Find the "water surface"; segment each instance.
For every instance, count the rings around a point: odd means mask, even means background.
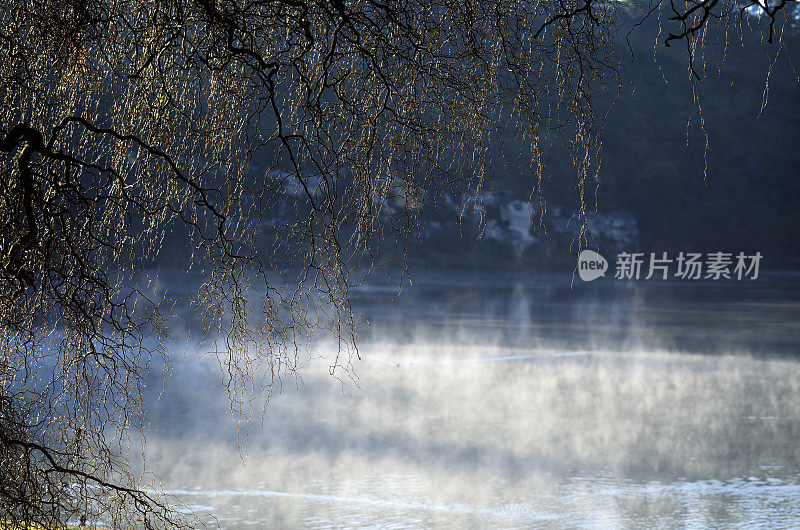
[[[213,528],[441,527],[445,528],[606,527],[643,528],[794,527],[800,517],[800,276],[785,274],[767,275],[750,282],[620,282],[608,279],[571,286],[567,275],[510,275],[495,272],[422,274],[396,299],[396,288],[377,282],[356,291],[356,307],[364,316],[353,374],[328,375],[332,352],[325,343],[301,371],[302,380],[288,379],[270,402],[263,424],[252,425],[245,446],[237,447],[237,421],[228,413],[215,362],[177,355],[171,383],[161,400],[149,406],[153,423],[147,445],[148,467],[160,475],[164,487]]]

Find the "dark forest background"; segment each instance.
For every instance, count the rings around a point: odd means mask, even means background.
[[[737,252],[762,253],[762,270],[800,270],[800,80],[793,60],[800,60],[800,30],[786,23],[780,56],[769,69],[780,44],[766,42],[757,31],[745,34],[743,46],[736,36],[731,36],[724,65],[720,68],[724,41],[706,42],[707,68],[700,90],[703,118],[709,141],[707,150],[688,75],[685,43],[664,47],[665,30],[659,31],[657,20],[650,20],[617,43],[624,83],[609,77],[608,98],[597,98],[596,107],[606,114],[603,130],[603,159],[598,181],[586,183],[592,238],[583,244],[613,259],[617,252]],[[568,152],[556,144],[546,153],[547,177],[543,183],[548,208],[542,219],[537,196],[531,195],[536,183],[519,160],[495,164],[481,200],[476,203],[466,189],[463,195],[426,193],[420,221],[406,248],[402,241],[383,247],[383,257],[398,256],[407,248],[409,265],[420,268],[494,268],[528,270],[571,270],[575,263],[578,201],[574,168]],[[190,249],[169,247],[160,258],[165,266],[181,268]],[[497,140],[505,152],[514,153],[520,140],[511,134]],[[265,239],[277,236],[267,221],[262,232]],[[279,224],[285,213],[279,207],[269,214]],[[763,95],[768,82],[768,104],[762,109]]]
[[[707,171],[704,176],[705,139],[696,114],[687,128],[687,121],[696,111],[686,67],[685,46],[663,47],[663,37],[653,48],[657,29],[654,21],[630,35],[630,51],[622,41],[618,48],[630,83],[622,87],[622,96],[610,110],[604,126],[603,160],[596,192],[596,215],[590,217],[595,240],[588,245],[609,256],[621,251],[664,252],[762,252],[762,267],[775,270],[800,268],[800,90],[796,60],[800,59],[800,35],[795,28],[784,34],[784,49],[769,73],[770,60],[778,46],[761,41],[757,34],[745,35],[745,45],[731,44],[722,71],[718,60],[710,62],[701,90],[703,117],[708,138]],[[412,261],[433,265],[523,268],[528,269],[573,267],[576,253],[572,244],[578,225],[568,220],[577,205],[571,160],[563,152],[553,151],[549,158],[550,179],[544,183],[548,206],[544,229],[538,226],[537,199],[531,203],[534,242],[526,245],[519,238],[493,239],[485,230],[480,240],[458,237],[458,224],[447,220],[442,208],[428,216],[444,226],[435,234],[424,233],[411,252]],[[531,180],[512,171],[496,171],[493,193],[498,200],[485,202],[485,222],[504,230],[510,224],[502,206],[514,200],[527,201],[531,191]],[[720,53],[723,43],[709,43],[706,54]],[[767,105],[761,110],[766,81],[769,87]]]

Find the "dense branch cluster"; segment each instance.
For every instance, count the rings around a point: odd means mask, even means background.
[[[0,521],[73,522],[86,515],[114,526],[166,526],[174,515],[127,470],[123,440],[127,431],[144,426],[142,395],[152,356],[164,357],[166,334],[162,308],[146,273],[168,237],[180,236],[193,251],[189,262],[206,273],[196,300],[207,340],[220,357],[234,408],[295,367],[301,347],[323,327],[330,328],[343,353],[332,366],[348,365],[355,334],[347,293],[359,275],[380,262],[383,241],[408,238],[418,224],[421,203],[445,190],[478,193],[491,179],[492,158],[504,155],[499,139],[508,134],[520,136],[525,151],[516,154],[544,213],[545,151],[555,144],[567,147],[575,166],[577,241],[582,245],[588,236],[586,193],[600,165],[599,119],[593,99],[619,86],[618,62],[612,45],[629,3],[582,0],[472,2],[468,0],[164,0],[19,0],[0,8],[0,453]],[[671,6],[680,28],[666,40],[686,39],[691,50],[710,17],[724,17],[733,9],[707,0]],[[763,6],[772,25],[781,4]]]

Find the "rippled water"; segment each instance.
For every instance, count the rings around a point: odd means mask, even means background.
[[[508,277],[494,273],[425,275],[396,301],[384,285],[359,290],[357,307],[370,322],[361,332],[360,354],[353,377],[330,378],[324,343],[318,358],[302,369],[302,382],[288,381],[270,403],[264,424],[250,428],[244,459],[236,444],[236,421],[227,414],[216,365],[205,359],[177,360],[172,381],[162,400],[149,406],[154,423],[147,443],[148,467],[159,474],[166,489],[212,527],[231,528],[584,527],[797,527],[800,516],[800,278],[779,274],[749,283],[652,282],[631,285],[609,281],[569,288],[569,276]]]

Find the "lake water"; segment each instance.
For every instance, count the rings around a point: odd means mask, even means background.
[[[152,426],[147,445],[148,467],[159,474],[164,488],[212,528],[529,528],[654,528],[797,527],[800,523],[800,275],[764,275],[756,281],[726,282],[655,281],[630,283],[604,279],[585,285],[567,275],[514,275],[478,272],[422,274],[396,299],[396,288],[376,282],[355,292],[355,307],[369,322],[359,332],[360,361],[353,360],[354,374],[329,375],[330,349],[322,342],[319,355],[301,370],[302,381],[287,379],[270,403],[262,426],[257,419],[237,450],[237,422],[227,411],[217,366],[212,360],[176,356],[173,377],[160,401],[150,404]]]

